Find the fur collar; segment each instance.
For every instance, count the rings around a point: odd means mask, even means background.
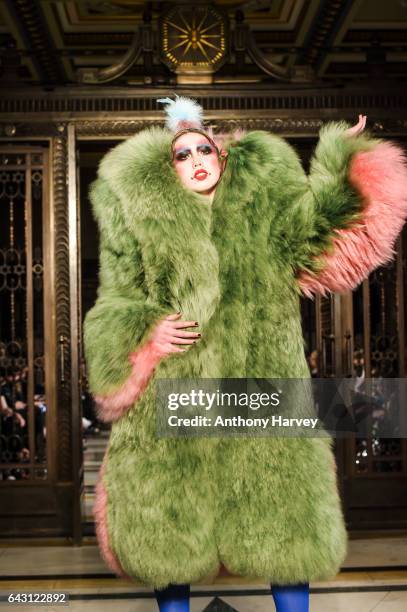
[[[105,179],[121,203],[125,217],[132,226],[142,219],[158,219],[175,220],[188,211],[188,215],[203,215],[210,208],[206,197],[186,189],[178,179],[170,158],[170,145],[173,134],[164,128],[152,127],[141,132],[121,143],[106,154],[99,165],[99,176]],[[251,132],[246,134],[239,140],[230,140],[223,145],[228,152],[227,166],[217,189],[215,202],[222,201],[226,192],[229,200],[244,204],[252,199],[254,193],[258,192],[272,177],[275,166],[275,143],[279,138],[263,132]]]

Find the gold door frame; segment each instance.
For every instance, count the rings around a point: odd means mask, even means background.
[[[79,373],[81,356],[81,332],[80,305],[81,301],[80,286],[80,206],[78,188],[75,129],[75,125],[69,124],[67,130],[68,164],[68,200],[70,269],[69,267],[70,290],[70,320],[71,372],[72,432],[72,451],[73,486],[77,494],[73,507],[73,538],[75,542],[80,542],[82,537],[82,525],[83,475],[83,466],[81,432],[81,412],[80,377]]]

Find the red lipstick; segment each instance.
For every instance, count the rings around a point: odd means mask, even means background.
[[[208,172],[203,169],[199,169],[195,172],[194,177],[195,179],[199,180],[203,180],[208,176]]]

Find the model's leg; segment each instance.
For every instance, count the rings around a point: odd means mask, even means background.
[[[309,584],[298,584],[300,585],[276,586],[272,586],[271,589],[276,608],[276,612],[309,612]]]
[[[189,584],[184,584],[180,585],[170,585],[166,588],[162,590],[155,590],[156,597],[160,612],[189,612],[190,608],[189,606],[190,586]]]

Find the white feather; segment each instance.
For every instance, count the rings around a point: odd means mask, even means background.
[[[157,99],[158,102],[165,104],[164,109],[167,115],[165,123],[166,127],[172,131],[176,132],[180,129],[179,127],[184,121],[194,126],[202,129],[203,125],[203,108],[194,100],[186,97],[176,96],[175,101],[169,98]]]

